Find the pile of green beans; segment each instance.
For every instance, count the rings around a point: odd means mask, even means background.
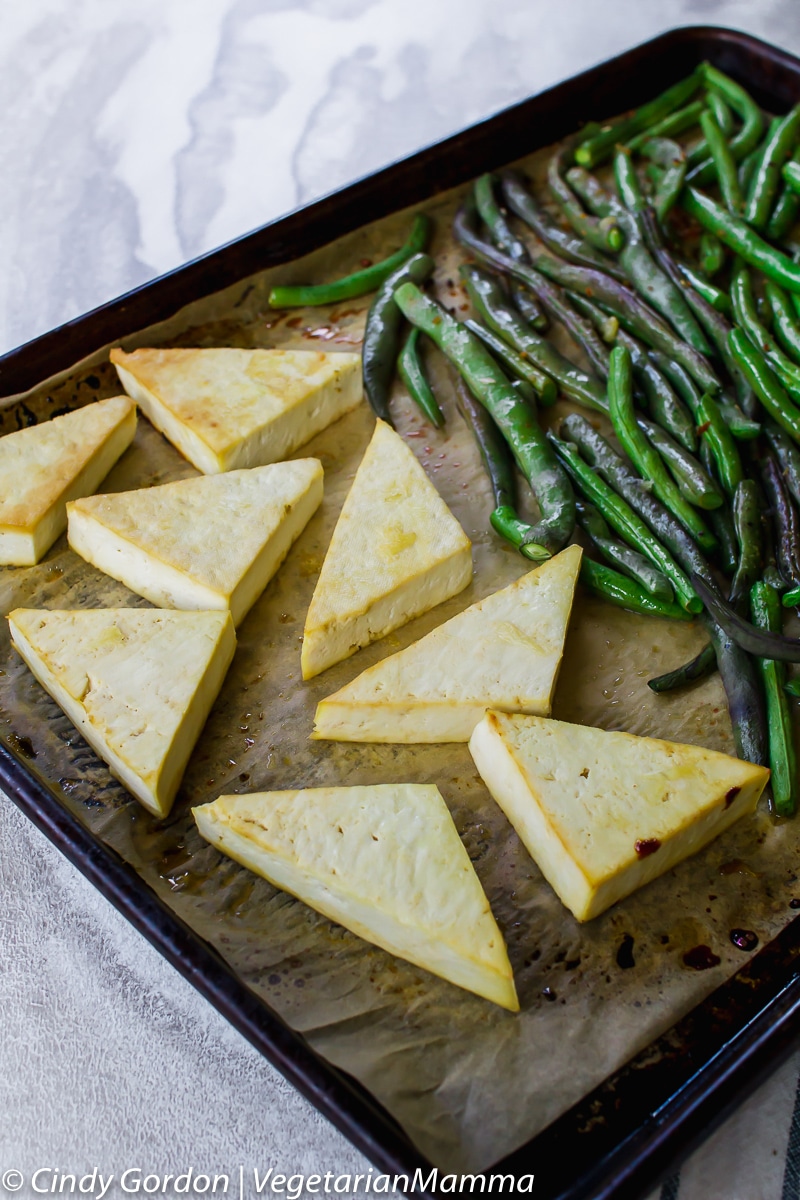
[[[800,606],[800,261],[800,230],[791,240],[800,209],[800,104],[783,115],[765,114],[741,84],[708,63],[618,121],[587,126],[555,148],[540,187],[511,170],[481,176],[463,198],[452,229],[466,259],[458,271],[471,312],[461,321],[422,290],[435,265],[426,255],[427,221],[418,217],[406,246],[380,264],[321,289],[296,290],[296,303],[325,303],[376,288],[363,347],[366,393],[377,414],[390,421],[390,388],[395,369],[427,421],[440,428],[449,417],[426,377],[420,347],[426,339],[445,355],[457,375],[457,408],[476,441],[492,490],[491,527],[529,560],[540,563],[568,543],[578,525],[587,548],[580,577],[591,592],[636,613],[703,622],[709,640],[698,655],[649,682],[656,694],[694,685],[718,668],[727,696],[738,754],[772,767],[774,809],[786,817],[796,808],[790,698],[800,690],[785,679],[782,660],[800,661],[800,643],[783,635],[782,616],[787,606]],[[541,516],[531,525],[517,514],[517,468],[533,490]],[[284,288],[272,300],[294,301]],[[412,329],[400,344],[405,319]],[[602,179],[592,172],[607,163]]]

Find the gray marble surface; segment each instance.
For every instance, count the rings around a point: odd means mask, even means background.
[[[0,353],[278,215],[664,29],[689,22],[740,27],[800,53],[800,5],[794,0],[613,0],[605,5],[579,0],[341,0],[32,0],[0,5],[0,107],[0,212]],[[29,1178],[19,1195],[32,1195],[29,1176],[36,1167],[114,1172],[138,1166],[155,1173],[193,1168],[234,1173],[240,1164],[294,1171],[364,1172],[367,1163],[149,947],[0,795],[0,1172],[15,1167]],[[691,1161],[682,1172],[681,1197],[771,1200],[782,1195],[784,1158],[800,1059],[794,1058]]]

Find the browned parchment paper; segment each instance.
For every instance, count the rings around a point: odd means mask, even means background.
[[[322,459],[326,500],[242,625],[234,663],[194,754],[171,818],[157,823],[114,781],[10,648],[5,622],[0,630],[0,729],[70,811],[120,853],[181,917],[220,952],[242,978],[328,1059],[364,1082],[438,1166],[453,1171],[483,1169],[529,1138],[699,1001],[746,960],[728,936],[734,926],[754,930],[763,945],[788,922],[796,878],[800,822],[775,822],[763,806],[701,854],[583,927],[559,903],[477,776],[466,746],[362,746],[308,741],[316,702],[372,663],[415,640],[470,603],[515,579],[527,569],[524,560],[487,530],[491,499],[475,448],[454,406],[450,368],[432,351],[428,365],[448,418],[444,432],[426,426],[398,384],[393,404],[398,426],[474,543],[474,582],[463,594],[304,685],[298,660],[304,617],[333,525],[374,425],[366,404],[297,451]],[[200,841],[188,809],[224,791],[398,781],[433,781],[439,784],[508,942],[523,1010],[513,1016],[369,945],[231,862]],[[553,714],[559,718],[732,750],[732,739],[722,687],[715,676],[688,693],[656,698],[645,685],[650,676],[687,659],[704,641],[699,627],[634,616],[581,594],[574,611]],[[267,288],[276,280],[320,281],[397,247],[410,224],[407,212],[375,224],[292,266],[268,272],[190,306],[170,321],[128,340],[126,349],[137,345],[282,346],[351,350],[359,345],[368,300],[280,317],[266,307]],[[2,612],[20,605],[56,608],[146,604],[80,560],[61,539],[38,567],[0,570]],[[120,390],[103,348],[94,358],[3,411],[2,431]],[[135,442],[106,481],[105,492],[190,476],[194,470],[142,417]],[[457,196],[449,193],[423,206],[436,220],[437,294],[454,311],[465,305],[449,230]],[[683,953],[703,942],[720,958],[719,966],[700,972],[684,965]]]

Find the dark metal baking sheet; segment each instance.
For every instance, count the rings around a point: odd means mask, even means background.
[[[170,315],[189,302],[230,285],[263,268],[294,259],[367,222],[414,203],[561,137],[589,116],[612,114],[637,104],[708,58],[747,84],[764,106],[783,109],[800,93],[800,64],[788,55],[744,35],[722,30],[693,28],[664,35],[226,247],[5,356],[0,362],[0,389],[7,395],[23,392],[107,344]],[[536,1175],[536,1194],[545,1197],[638,1196],[770,1069],[798,1033],[800,930],[796,921],[750,962],[748,966],[643,1053],[531,1141],[494,1167],[496,1171]],[[24,757],[0,747],[0,782],[23,809],[112,902],[302,1091],[383,1170],[410,1175],[425,1162],[387,1113],[357,1084],[322,1060],[232,973],[216,953],[174,915],[125,863],[83,828],[36,779]]]

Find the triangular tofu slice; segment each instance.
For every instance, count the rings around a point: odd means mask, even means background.
[[[365,670],[360,676],[318,705],[313,737],[319,739],[400,743],[467,741],[488,708],[549,715],[581,560],[580,547],[571,546],[507,587],[493,594],[442,624],[416,643]]]
[[[303,459],[211,476],[201,476],[136,491],[89,497],[68,505],[68,543],[89,562],[157,605],[168,608],[207,610],[229,608],[237,625],[263,590],[322,500],[323,470],[317,459]]]
[[[306,618],[301,657],[303,679],[310,678],[461,591],[472,578],[471,543],[411,451],[389,425],[379,420],[337,522]]]
[[[136,427],[136,407],[128,396],[118,396],[92,403],[61,416],[0,437],[0,565],[35,565],[67,526],[66,501],[93,493],[134,438]]]
[[[482,778],[549,883],[578,920],[587,921],[702,848],[744,814],[752,812],[769,777],[769,770],[704,748],[533,717],[489,712],[471,736],[470,751]]]
[[[12,642],[36,677],[118,779],[148,809],[161,818],[168,814],[188,761],[233,657],[236,639],[229,612],[180,612],[149,609],[36,610],[16,609],[9,617]]]
[[[323,788],[224,796],[193,810],[200,833],[217,848],[318,911],[376,945],[515,1012],[519,1007],[505,944],[482,887],[437,786],[400,784]]]
[[[211,474],[281,461],[362,400],[361,356],[353,353],[327,353],[309,350],[180,349],[138,349],[129,354],[113,348],[110,355],[125,389],[152,422],[200,472]]]

